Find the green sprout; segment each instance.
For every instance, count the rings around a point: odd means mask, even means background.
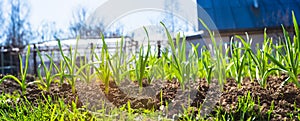
[[[59,74],[54,74],[53,76],[52,72],[54,63],[52,57],[50,57],[47,53],[46,55],[47,57],[50,61],[49,70],[45,63],[39,50],[38,49],[36,50],[41,61],[41,64],[38,68],[38,76],[40,80],[39,83],[43,85],[40,87],[45,88],[45,90],[49,92],[50,90],[50,86],[54,78],[59,76]],[[44,68],[45,78],[45,82],[41,74],[41,69],[40,71],[41,66],[42,64],[43,70]]]
[[[28,45],[27,48],[27,50],[25,62],[25,66],[23,69],[23,64],[21,55],[19,55],[20,68],[21,80],[20,80],[16,77],[12,75],[7,75],[3,77],[0,81],[1,84],[4,80],[9,78],[14,80],[20,85],[22,92],[23,96],[26,92],[26,86],[27,88],[26,80],[27,72],[29,63],[30,51],[30,45]]]
[[[298,80],[297,77],[299,73],[299,71],[298,69],[300,65],[299,63],[300,49],[300,42],[298,42],[300,37],[299,28],[295,17],[294,12],[292,13],[293,17],[294,27],[296,35],[294,35],[293,40],[293,44],[291,38],[288,33],[283,26],[282,26],[284,38],[284,50],[286,54],[280,53],[280,54],[284,59],[284,63],[279,62],[279,60],[277,60],[271,55],[267,53],[265,53],[266,55],[277,67],[270,68],[266,74],[265,73],[265,77],[269,75],[271,72],[276,71],[278,70],[288,74],[288,78],[282,83],[282,86],[286,84],[288,82],[293,82],[299,89],[300,87],[300,85]]]
[[[146,52],[146,54],[145,56],[143,44],[141,47],[139,51],[138,57],[139,58],[135,59],[135,71],[138,83],[139,83],[140,88],[142,88],[142,82],[145,76],[146,72],[146,66],[148,65],[148,61],[150,53],[150,48],[149,37],[148,32],[144,26],[144,29],[146,33],[148,40],[148,44]]]
[[[101,58],[99,58],[99,57],[95,52],[95,57],[100,63],[99,62],[99,67],[95,67],[95,68],[97,72],[96,72],[99,79],[104,82],[105,86],[105,93],[108,93],[109,91],[109,83],[111,75],[111,70],[109,66],[110,54],[109,56],[108,49],[107,44],[106,44],[104,39],[104,35],[102,33],[102,41],[103,45],[101,53]]]

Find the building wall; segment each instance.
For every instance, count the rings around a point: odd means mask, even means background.
[[[223,50],[229,47],[231,39],[234,35],[238,35],[242,36],[247,42],[247,38],[245,33],[240,32],[236,33],[235,32],[233,33],[220,33],[220,36],[222,37],[216,37],[215,39],[217,44],[221,42],[222,39],[223,45]],[[253,40],[252,41],[251,48],[256,52],[258,44],[261,48],[262,43],[263,45],[264,39],[264,32],[262,31],[258,32],[249,32],[249,38]],[[200,36],[198,40],[198,38],[188,39],[188,42],[191,43],[195,44],[199,43],[200,44],[199,48],[206,46],[208,48],[212,49],[212,42],[210,37],[205,35],[200,38]],[[279,37],[283,37],[281,36],[283,35],[281,31],[273,31],[271,32],[267,32],[267,36],[272,38],[274,44],[279,41]],[[240,42],[240,40],[238,38],[234,37],[233,42]],[[190,48],[191,48],[191,46],[187,46]],[[224,51],[222,52],[226,53]]]

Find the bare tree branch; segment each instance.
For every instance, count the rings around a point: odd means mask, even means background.
[[[34,37],[33,38],[33,33],[31,29],[30,23],[28,22],[29,18],[28,20],[30,10],[28,5],[25,3],[27,3],[26,0],[11,0],[10,3],[11,9],[10,7],[9,19],[9,23],[7,29],[6,33],[5,31],[6,39],[6,45],[8,45],[12,47],[19,47],[21,48],[28,44]]]
[[[94,26],[87,25],[86,22],[88,15],[87,17],[87,12],[86,8],[80,7],[73,13],[73,18],[71,22],[70,21],[70,25],[69,29],[71,33],[71,37],[76,38],[74,37],[80,36],[80,38],[92,38],[99,37],[100,33],[103,32],[104,32],[104,27],[103,23],[100,22],[100,23]]]
[[[0,28],[3,28],[5,23],[5,19],[3,15],[3,10],[2,9],[3,5],[3,1],[0,1]],[[4,34],[4,30],[2,29],[0,29],[0,43],[2,41]]]

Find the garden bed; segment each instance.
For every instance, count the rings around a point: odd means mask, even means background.
[[[244,79],[239,88],[238,85],[234,79],[228,79],[223,89],[221,97],[214,107],[215,109],[204,119],[212,119],[216,117],[224,115],[235,119],[246,119],[256,117],[257,120],[299,120],[300,98],[300,90],[292,82],[282,87],[281,84],[287,76],[283,75],[279,77],[272,76],[267,79],[267,88],[262,88],[257,82],[252,81],[248,78]],[[178,106],[187,101],[177,100],[182,98],[175,98],[175,96],[183,96],[176,94],[180,86],[180,84],[175,80],[171,81],[161,82],[154,84],[144,84],[144,88],[152,86],[152,90],[156,86],[162,89],[162,97],[160,97],[161,90],[157,90],[153,95],[148,95],[133,97],[128,96],[133,94],[123,91],[125,87],[121,90],[112,80],[110,84],[108,93],[104,93],[105,86],[100,82],[95,81],[88,83],[78,82],[77,90],[75,94],[72,93],[71,86],[66,83],[62,84],[61,86],[56,83],[51,84],[51,92],[46,92],[41,90],[35,85],[29,85],[27,89],[26,98],[33,104],[37,104],[38,99],[43,99],[43,95],[52,97],[53,102],[57,98],[63,99],[66,104],[71,104],[72,101],[76,102],[77,107],[81,107],[84,105],[89,104],[89,109],[97,109],[117,107],[121,107],[125,105],[129,102],[131,103],[132,109],[153,109],[156,111],[162,111],[160,108],[162,104],[164,105],[167,103],[161,103],[161,98],[165,102],[174,102],[173,104]],[[194,102],[189,106],[194,109],[187,114],[191,117],[196,117],[201,109],[199,106],[202,104],[206,96],[209,86],[206,80],[198,80],[198,85],[193,87],[198,89],[196,96],[192,102]],[[5,93],[21,92],[21,89],[14,80],[5,80],[0,86],[0,92]],[[34,78],[29,76],[27,82],[32,82]],[[128,85],[128,87],[133,86],[139,86],[132,83],[134,85]],[[250,95],[250,99],[246,99],[248,94]],[[175,111],[174,114],[170,111],[170,115],[175,115]],[[248,108],[243,112],[242,108]],[[242,96],[245,100],[241,101]],[[19,101],[24,101],[24,99],[20,99]]]
[[[256,51],[252,50],[252,39],[242,37],[238,35],[234,36],[235,42],[231,41],[229,48],[222,52],[222,42],[217,44],[213,34],[201,20],[200,21],[208,31],[211,36],[213,46],[210,50],[205,47],[202,48],[199,56],[199,45],[192,45],[191,51],[186,56],[186,43],[185,38],[180,38],[180,32],[176,37],[174,41],[164,24],[169,45],[161,54],[162,56],[158,58],[158,53],[152,53],[150,44],[147,48],[141,47],[139,53],[131,54],[123,52],[123,40],[121,40],[120,47],[113,53],[109,53],[108,46],[102,37],[103,47],[99,53],[92,50],[88,57],[77,59],[77,46],[65,56],[59,40],[58,44],[62,59],[59,63],[55,63],[50,55],[43,55],[37,50],[41,63],[37,70],[37,77],[29,76],[27,72],[30,54],[30,46],[28,46],[24,65],[20,60],[20,74],[18,78],[12,75],[0,76],[0,90],[1,94],[0,99],[0,119],[7,120],[34,120],[38,119],[51,120],[137,120],[159,120],[168,119],[193,120],[300,120],[300,84],[299,79],[300,69],[300,33],[298,25],[293,14],[295,35],[291,36],[283,27],[284,40],[278,40],[275,45],[272,38],[268,37],[265,30],[264,42],[257,46]],[[46,64],[43,57],[47,57],[50,63]]]

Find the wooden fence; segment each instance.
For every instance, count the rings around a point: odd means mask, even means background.
[[[6,74],[11,73],[9,74],[14,74],[18,73],[19,67],[19,56],[18,56],[20,52],[20,49],[18,48],[14,48],[0,47],[0,60],[1,58],[0,65],[0,74]]]
[[[53,57],[52,60],[53,58],[54,63],[59,64],[61,59],[63,59],[61,55],[60,51],[58,47],[58,44],[54,45],[50,45],[50,46],[44,43],[39,43],[41,44],[34,44],[30,45],[31,51],[29,58],[29,63],[28,74],[38,75],[37,74],[37,69],[41,62],[36,50],[38,48],[41,53],[42,57],[44,61],[47,66],[51,63],[50,62],[46,55],[47,54]],[[0,47],[0,74],[11,74],[16,75],[19,73],[20,67],[19,55],[21,55],[23,64],[24,66],[27,48],[21,50],[17,48],[10,48]],[[101,43],[93,42],[88,42],[80,45],[79,44],[77,49],[78,55],[77,54],[78,63],[80,58],[87,57],[91,54],[92,48],[94,48],[94,52],[101,54],[100,53],[103,46]],[[124,41],[124,45],[123,48],[124,52],[131,53],[138,53],[141,44],[137,41],[127,40],[129,41]],[[108,51],[111,53],[117,51],[115,50],[120,48],[120,46],[115,46],[121,44],[118,42],[111,42],[107,41],[106,43],[108,47]],[[65,55],[69,55],[70,53],[75,51],[75,47],[67,44],[62,44],[62,48]],[[150,45],[156,47],[154,48],[159,48],[164,47],[165,44],[166,46],[166,41],[150,41]],[[43,71],[43,69],[40,70]],[[159,50],[161,49],[156,49]]]

